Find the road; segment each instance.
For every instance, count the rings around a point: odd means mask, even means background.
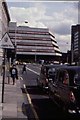
[[[27,114],[29,118],[36,118],[40,120],[44,120],[44,119],[48,120],[53,119],[51,120],[60,119],[65,120],[65,119],[67,120],[68,118],[61,109],[57,107],[57,106],[54,102],[49,99],[48,94],[49,93],[44,92],[44,91],[37,87],[36,79],[38,76],[40,72],[40,66],[36,66],[35,64],[31,65],[33,64],[28,64],[27,67],[28,67],[27,69],[27,73],[24,73],[22,76],[23,80],[23,84],[26,89],[26,92],[25,91],[23,88],[22,90],[24,94],[25,92],[27,96],[29,103],[30,106],[28,107],[26,107],[26,111],[27,109],[26,114]]]

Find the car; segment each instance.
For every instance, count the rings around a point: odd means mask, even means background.
[[[62,67],[58,67],[55,72],[54,80],[53,81],[49,81],[48,85],[49,93],[49,98],[54,101],[57,105],[69,114],[78,114],[76,113],[80,114],[80,66],[66,66]]]
[[[51,65],[49,64],[45,65],[46,64],[42,65],[40,72],[40,74],[38,78],[37,79],[37,86],[44,89],[48,89],[48,81],[54,79],[55,68],[60,66],[62,65]]]

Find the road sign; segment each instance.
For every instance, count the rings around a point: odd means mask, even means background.
[[[10,38],[7,32],[6,32],[2,38],[1,43],[1,47],[4,48],[8,48],[6,49],[10,48],[8,49],[14,49],[14,46],[11,40],[10,39]]]

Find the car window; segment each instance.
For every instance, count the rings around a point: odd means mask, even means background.
[[[79,85],[80,85],[80,73],[76,73],[74,76],[74,84]]]
[[[76,70],[72,69],[70,69],[68,70],[69,74],[69,79],[70,77],[69,84],[72,86],[74,86],[75,82],[74,83],[74,78],[76,74]]]
[[[61,70],[59,73],[59,82],[64,83],[62,84],[68,85],[69,83],[69,74],[67,70]]]
[[[48,78],[52,78],[53,82],[55,80],[56,72],[55,68],[49,68],[48,71]]]
[[[48,70],[48,74],[51,75],[55,74],[55,68],[49,68]]]
[[[63,76],[63,84],[64,84],[68,85],[69,83],[69,74],[67,70],[65,70]]]

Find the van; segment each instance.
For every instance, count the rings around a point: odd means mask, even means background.
[[[64,108],[62,109],[66,111],[66,113],[75,114],[77,113],[80,114],[80,66],[65,66],[61,68],[57,68],[55,72],[55,76],[53,81],[49,81],[48,86],[49,92],[49,96],[59,107]]]

